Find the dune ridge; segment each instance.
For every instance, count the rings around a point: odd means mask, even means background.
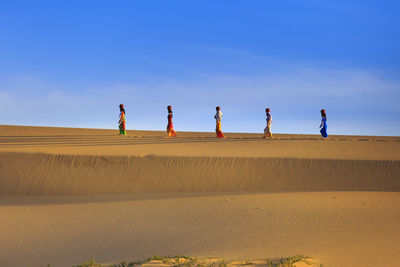
[[[0,157],[0,195],[52,195],[138,193],[175,192],[224,192],[247,191],[279,192],[326,191],[400,191],[400,161],[392,160],[361,160],[327,159],[223,157],[187,157],[150,155],[144,156],[65,155],[61,154],[27,153],[1,152]]]

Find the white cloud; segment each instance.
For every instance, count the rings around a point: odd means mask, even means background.
[[[319,121],[319,108],[327,108],[330,125],[330,130],[335,133],[355,133],[342,125],[353,125],[356,120],[358,130],[362,133],[399,135],[399,128],[393,124],[393,117],[399,125],[400,105],[397,104],[400,94],[400,83],[381,78],[380,74],[361,70],[337,70],[295,67],[285,72],[268,71],[250,75],[226,75],[205,73],[183,80],[166,80],[143,84],[137,84],[124,82],[110,83],[85,89],[50,83],[42,78],[26,75],[5,80],[0,85],[0,123],[13,124],[102,127],[115,128],[118,112],[118,104],[125,103],[127,110],[128,128],[164,130],[166,106],[171,103],[176,111],[175,116],[177,129],[213,131],[213,123],[212,114],[216,105],[222,105],[224,113],[224,126],[226,131],[260,131],[264,126],[264,110],[267,105],[273,109],[274,123],[276,132],[316,132],[316,126]],[[368,117],[372,111],[383,120],[388,120],[387,125],[383,124],[383,129],[371,129]]]

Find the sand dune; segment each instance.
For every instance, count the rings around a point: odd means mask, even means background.
[[[399,257],[400,192],[310,192],[304,193],[223,194],[197,193],[140,194],[113,196],[38,196],[0,197],[0,266],[30,266],[35,267],[51,265],[57,267],[81,263],[93,257],[100,262],[115,262],[119,259],[133,260],[155,255],[189,255],[202,258],[211,257],[231,259],[261,259],[302,254],[313,257],[326,266],[342,267],[367,266],[398,266]]]
[[[0,153],[0,195],[46,195],[140,193],[167,192],[215,192],[256,191],[273,192],[334,191],[400,191],[400,161],[308,159],[272,158],[240,158],[149,156],[142,157],[136,156],[84,156],[16,153]]]
[[[340,190],[385,191],[400,191],[400,138],[392,137],[371,137],[333,136],[327,141],[321,141],[318,136],[306,135],[279,135],[273,140],[262,140],[258,134],[227,134],[227,138],[223,140],[216,139],[212,133],[181,133],[179,138],[165,138],[165,132],[130,131],[128,137],[116,136],[114,131],[110,130],[1,126],[0,147],[0,195],[100,194],[154,192],[219,192],[250,191],[278,192],[287,191],[336,191]]]
[[[129,131],[127,137],[117,136],[114,130],[8,126],[0,126],[0,266],[44,266],[48,263],[58,266],[72,266],[94,257],[99,261],[114,262],[119,258],[131,260],[159,254],[164,255],[185,254],[197,257],[211,257],[235,259],[261,259],[302,254],[314,257],[327,266],[397,266],[400,261],[398,250],[400,243],[400,137],[350,136],[332,136],[325,142],[316,135],[291,135],[277,134],[274,140],[261,140],[262,134],[227,133],[225,139],[217,140],[212,133],[179,133],[179,138],[166,138],[164,132]]]
[[[117,136],[115,130],[84,129],[62,128],[13,126],[0,126],[0,152],[20,152],[77,155],[101,155],[108,156],[112,155],[143,156],[151,155],[164,156],[232,157],[279,158],[336,159],[371,160],[400,160],[400,137],[354,136],[331,136],[329,141],[321,141],[319,135],[298,135],[276,134],[274,140],[263,140],[261,134],[226,133],[226,139],[216,139],[214,133],[192,133],[178,132],[179,136],[175,138],[167,138],[165,132],[147,131],[128,131],[128,136]]]

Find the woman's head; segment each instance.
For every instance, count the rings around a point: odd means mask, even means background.
[[[172,113],[172,106],[170,105],[168,106],[167,107],[168,113]]]
[[[321,116],[326,118],[326,113],[325,109],[321,109]]]
[[[124,106],[125,105],[121,104],[119,105],[120,111],[120,112],[124,112],[125,114]]]
[[[270,112],[270,108],[266,108],[266,113],[269,113]]]
[[[217,105],[216,110],[219,111],[220,109],[219,105],[218,107]]]

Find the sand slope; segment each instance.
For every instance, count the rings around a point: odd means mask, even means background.
[[[129,131],[130,136],[117,136],[114,131],[106,130],[36,127],[0,126],[0,194],[8,195],[104,194],[150,192],[206,192],[251,191],[279,192],[286,191],[336,191],[341,190],[400,191],[400,138],[392,137],[371,137],[333,136],[327,141],[321,141],[318,136],[306,135],[277,135],[275,140],[264,140],[257,134],[228,134],[226,139],[216,139],[212,133],[179,133],[179,138],[165,138],[165,133],[159,132]]]
[[[69,266],[83,262],[92,257],[101,262],[114,262],[120,258],[130,260],[144,258],[155,254],[164,255],[184,254],[192,256],[237,259],[261,259],[302,254],[314,257],[327,266],[397,266],[400,261],[400,142],[399,137],[331,136],[329,141],[321,141],[317,135],[277,135],[275,140],[262,140],[260,134],[227,133],[225,140],[217,140],[212,133],[180,133],[178,138],[165,138],[165,132],[129,131],[127,137],[118,136],[111,130],[9,126],[0,126],[0,266]]]
[[[128,260],[141,259],[155,254],[162,255],[171,255],[180,254],[201,257],[211,257],[237,259],[261,259],[302,254],[312,256],[327,266],[341,267],[368,266],[398,266],[400,258],[398,251],[400,240],[399,228],[400,220],[400,193],[374,192],[316,192],[312,193],[289,193],[235,194],[218,195],[193,193],[145,194],[119,196],[19,197],[0,197],[0,258],[1,266],[45,266],[49,263],[56,267],[81,263],[93,257],[99,262],[115,262],[120,258]]]
[[[291,191],[297,192],[308,191],[338,191],[342,190],[381,191],[400,191],[400,161],[310,159],[270,158],[235,158],[201,157],[147,156],[143,157],[133,156],[85,156],[15,153],[0,153],[0,195],[41,195],[94,194],[137,193],[162,192],[213,192],[256,191],[274,192]]]

